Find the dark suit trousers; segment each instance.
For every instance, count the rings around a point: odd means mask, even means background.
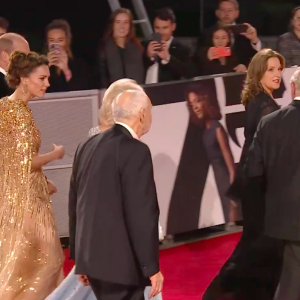
[[[131,286],[105,282],[100,280],[94,279],[89,277],[89,282],[90,280],[91,287],[97,299],[98,300],[144,300],[144,293],[145,287]]]
[[[283,265],[279,288],[277,292],[275,299],[278,300],[300,300],[300,242],[287,242],[284,249],[284,254]]]

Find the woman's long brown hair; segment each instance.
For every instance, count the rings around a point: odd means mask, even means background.
[[[283,69],[285,68],[285,61],[284,57],[275,51],[271,49],[263,49],[257,53],[252,59],[249,65],[245,82],[244,87],[241,94],[242,103],[245,107],[251,99],[252,100],[259,92],[264,91],[260,81],[264,75],[267,70],[268,64],[268,60],[271,58],[278,58],[280,62]]]
[[[127,41],[130,41],[137,45],[140,49],[144,49],[143,48],[140,42],[136,36],[133,21],[133,16],[130,10],[129,9],[121,8],[119,9],[118,9],[111,14],[109,23],[104,35],[103,39],[104,41],[113,36],[113,29],[116,18],[118,15],[123,13],[124,14],[128,15],[130,24],[129,33],[127,37]]]

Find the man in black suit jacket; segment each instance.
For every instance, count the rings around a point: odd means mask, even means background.
[[[290,105],[263,118],[259,124],[253,143],[249,151],[248,160],[246,164],[246,168],[247,176],[253,180],[257,180],[264,182],[263,186],[265,190],[265,234],[270,237],[284,242],[284,253],[283,266],[278,294],[275,300],[300,300],[300,191],[299,185],[300,179],[300,160],[299,156],[300,150],[300,70],[297,70],[292,77],[292,92],[294,96],[294,100]]]
[[[74,160],[69,199],[70,237],[70,245],[71,257],[76,263],[76,273],[87,275],[97,299],[106,300],[125,299],[140,300],[144,299],[144,288],[151,282],[152,287],[149,297],[155,296],[162,291],[163,277],[159,270],[158,207],[151,155],[148,147],[138,139],[149,130],[151,123],[151,104],[149,99],[143,91],[126,91],[119,95],[113,103],[113,114],[117,124],[111,129],[102,134],[92,137],[78,149]]]
[[[162,82],[174,81],[193,77],[190,61],[190,53],[189,49],[180,43],[177,39],[172,36],[176,28],[176,18],[174,12],[168,8],[162,8],[156,12],[156,15],[154,21],[154,31],[161,36],[161,44],[156,41],[150,41],[145,48],[145,55],[146,79],[146,84]]]
[[[256,53],[256,52],[261,50],[262,46],[261,42],[258,37],[256,29],[248,23],[244,23],[248,28],[246,33],[236,34],[231,33],[231,46],[238,57],[239,63],[248,66],[252,58]],[[218,19],[218,23],[225,26],[230,25],[235,25],[237,20],[239,16],[239,4],[237,0],[220,0],[218,6],[215,13]],[[203,50],[211,45],[212,39],[212,33],[216,27],[214,26],[205,30],[199,40],[199,45],[202,50],[204,56],[208,52]]]
[[[6,82],[5,78],[6,74],[6,70],[8,66],[9,62],[9,57],[12,52],[17,51],[22,51],[27,53],[30,51],[28,42],[21,36],[15,33],[6,33],[1,36],[0,37],[0,99],[13,93],[14,91],[9,88]]]

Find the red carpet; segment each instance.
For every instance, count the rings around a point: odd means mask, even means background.
[[[163,300],[192,300],[201,299],[202,296],[206,288],[217,273],[220,268],[230,255],[240,238],[240,232],[189,244],[165,250],[161,250],[160,255],[160,265],[165,278],[164,290],[163,295]],[[66,259],[64,270],[67,275],[73,266],[72,262]],[[66,250],[66,255],[68,254]]]

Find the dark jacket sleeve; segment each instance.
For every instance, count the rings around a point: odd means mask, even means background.
[[[80,145],[79,145],[75,153],[74,158],[71,177],[70,183],[69,194],[68,212],[69,214],[69,235],[70,255],[70,259],[75,260],[75,247],[76,225],[76,221],[77,215],[76,217],[77,199],[76,179],[77,173],[77,156]]]
[[[136,143],[121,171],[121,181],[124,200],[124,208],[125,220],[130,240],[134,251],[142,270],[144,276],[149,277],[159,272],[159,248],[158,225],[159,211],[155,186],[151,154],[149,149],[144,143]]]
[[[259,123],[258,127],[256,132],[252,143],[248,152],[248,156],[246,161],[245,168],[247,177],[252,178],[259,178],[263,177],[264,173],[263,155],[262,146],[262,138],[263,122],[263,118]]]
[[[100,88],[104,89],[109,87],[110,83],[110,81],[108,69],[107,60],[105,54],[105,52],[102,45],[99,52],[98,60],[99,66],[99,70]]]
[[[192,61],[190,58],[189,52],[190,52],[188,48],[182,45],[178,45],[178,50],[175,56],[170,51],[170,60],[166,65],[169,69],[170,70],[178,76],[188,79],[193,77],[194,74]]]

